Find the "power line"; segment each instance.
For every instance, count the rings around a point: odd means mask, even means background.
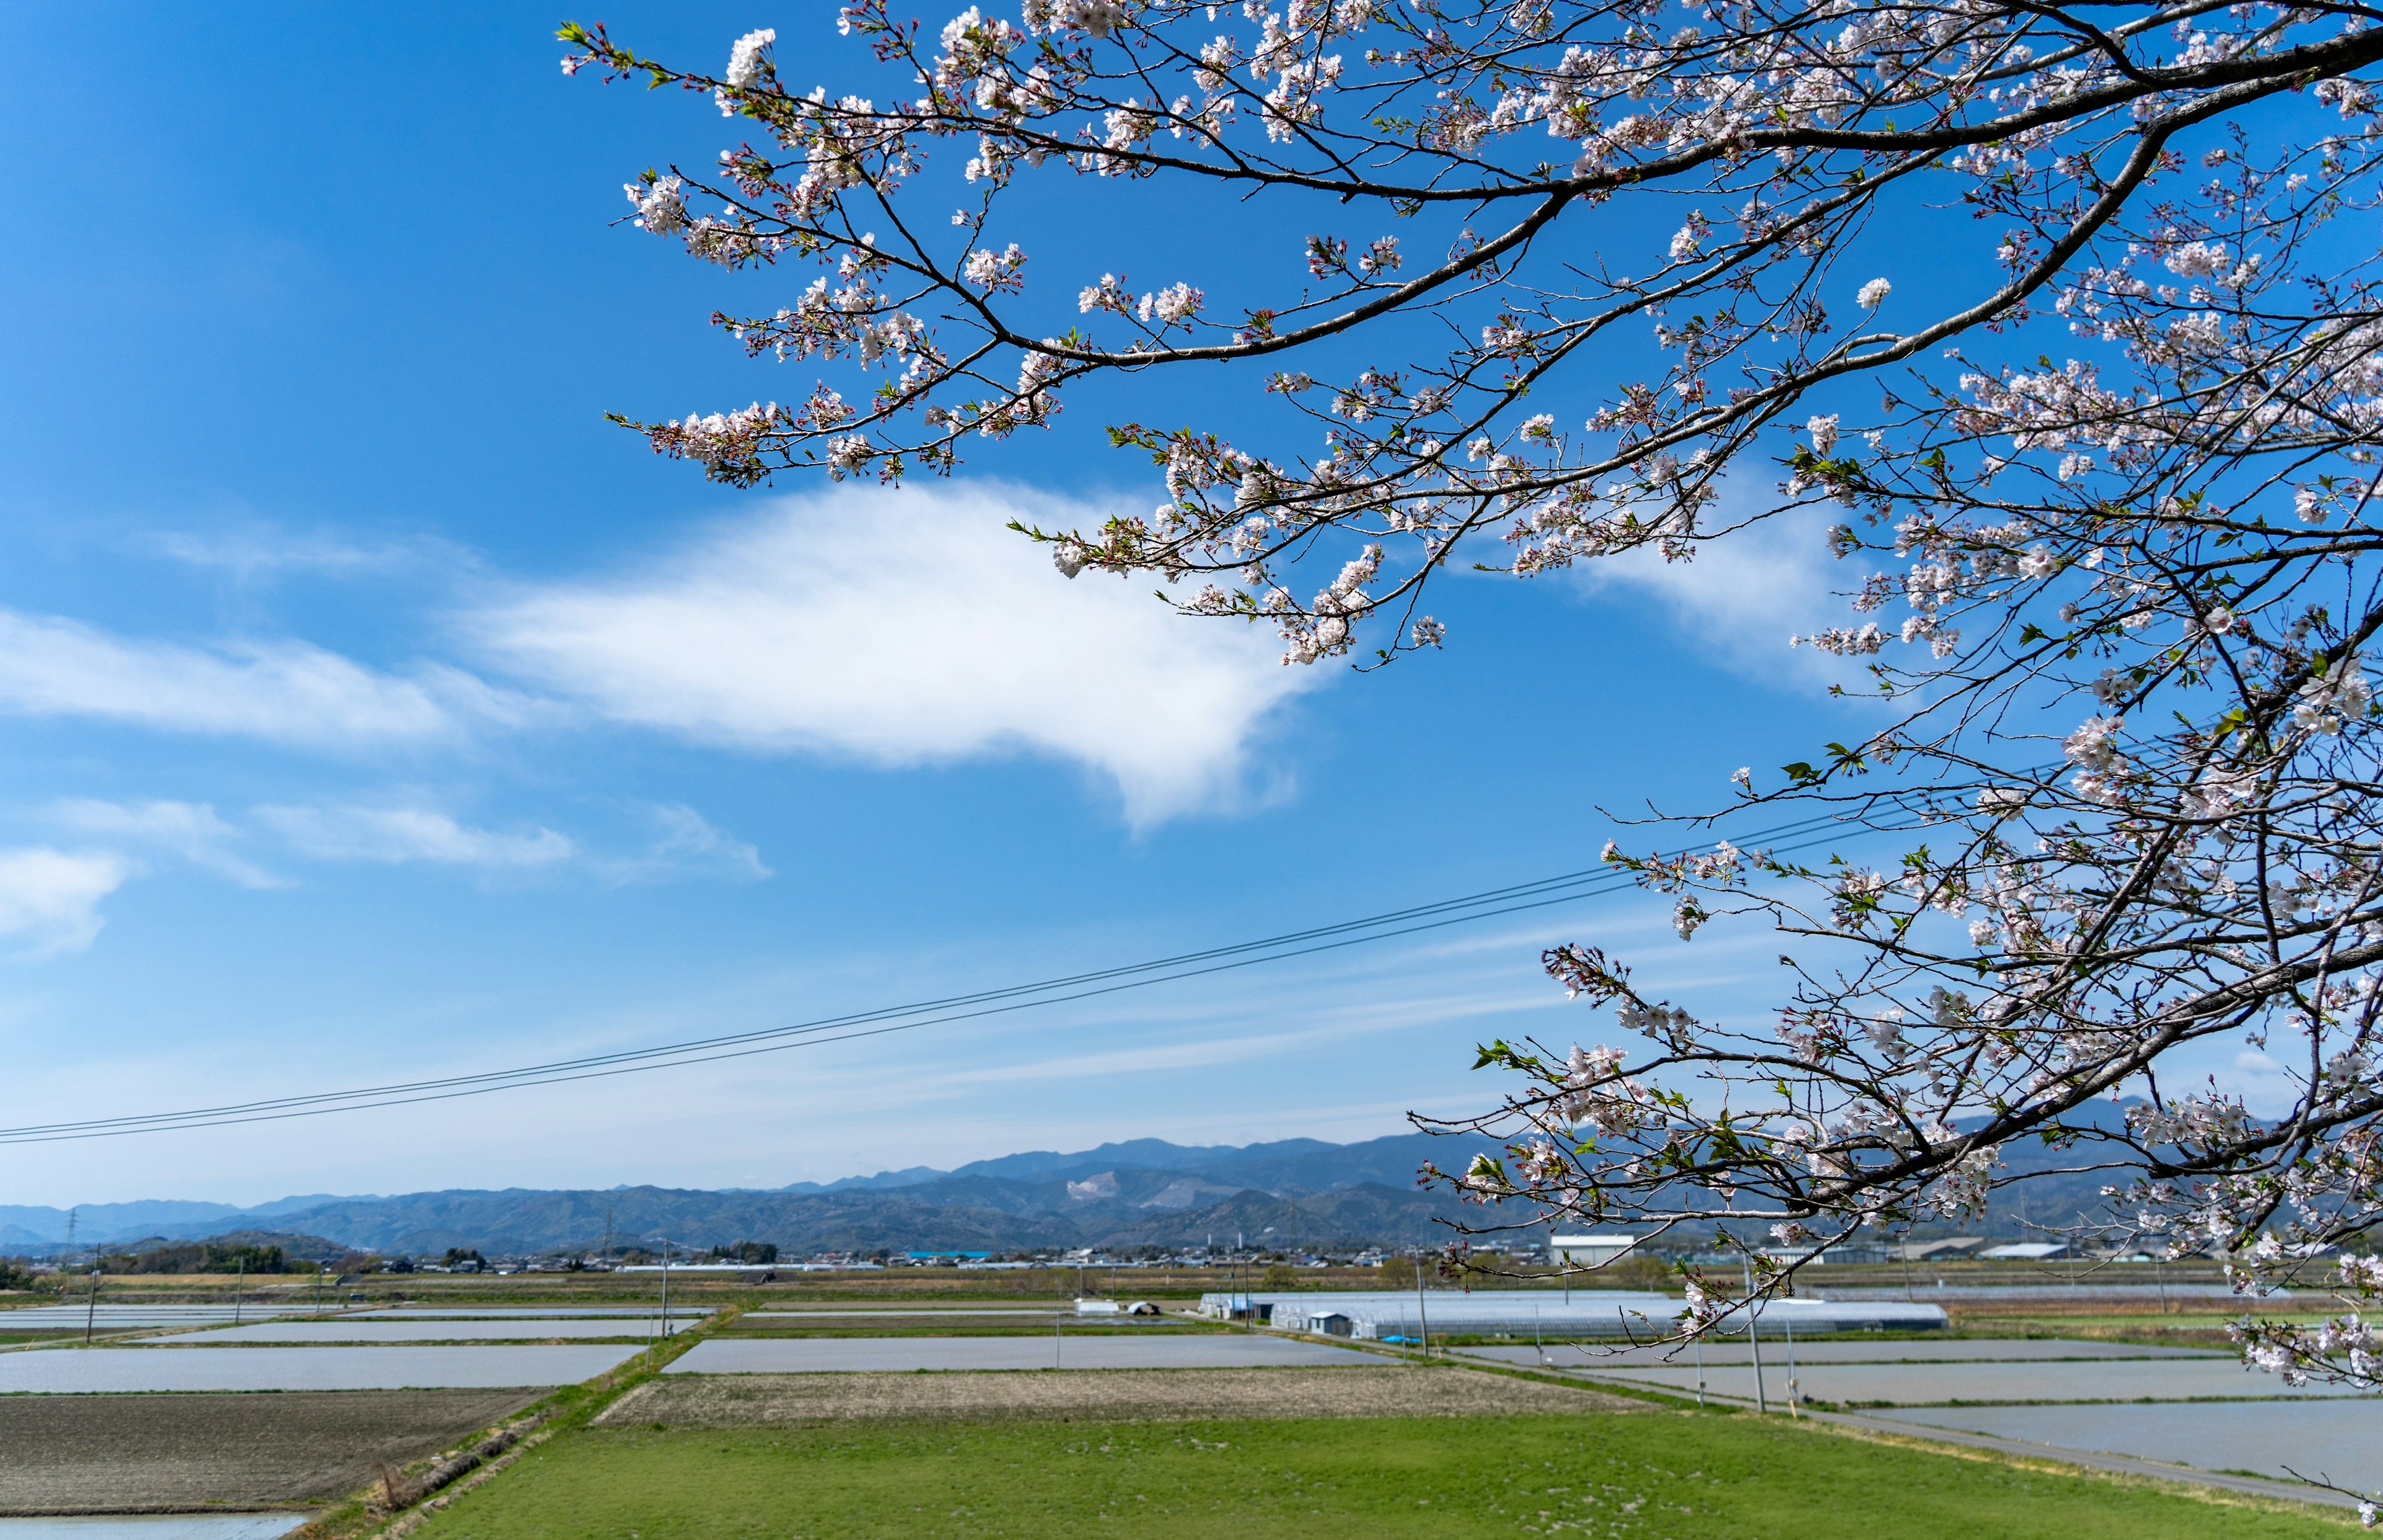
[[[1063,1004],[1378,942],[1597,896],[1629,885],[1629,873],[1602,866],[1341,922],[1139,963],[756,1030],[499,1070],[149,1115],[0,1127],[0,1144],[61,1141],[270,1121],[461,1098],[535,1086],[616,1077],[876,1036]],[[1790,850],[1822,842],[1842,819],[1826,813],[1747,834],[1740,844],[1794,841]]]

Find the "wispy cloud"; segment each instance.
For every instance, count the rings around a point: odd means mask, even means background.
[[[1781,513],[1698,546],[1692,560],[1666,562],[1659,551],[1644,549],[1588,561],[1574,570],[1578,580],[1591,594],[1644,596],[1662,610],[1688,644],[1741,672],[1819,687],[1860,675],[1860,664],[1805,647],[1790,648],[1789,636],[1845,623],[1849,610],[1835,590],[1848,580],[1827,553],[1823,521],[1800,513]]]
[[[448,542],[419,537],[363,544],[325,530],[298,536],[270,525],[226,530],[162,532],[145,536],[140,543],[146,550],[189,566],[223,573],[243,585],[295,573],[340,578],[380,574],[423,566],[451,568],[469,563],[467,553]]]
[[[779,502],[648,566],[613,577],[527,588],[467,618],[467,629],[491,656],[609,718],[751,751],[833,753],[887,765],[920,765],[1020,751],[1076,760],[1114,781],[1134,824],[1231,803],[1246,794],[1249,752],[1271,712],[1320,675],[1280,667],[1273,640],[1246,628],[1179,619],[1140,585],[1089,575],[1071,584],[1056,576],[1044,551],[1002,527],[1007,520],[1096,527],[1105,511],[1003,485],[971,484],[937,490],[846,489]]]
[[[60,802],[53,808],[53,819],[63,826],[116,842],[160,849],[249,888],[285,886],[287,881],[234,853],[231,847],[244,839],[241,832],[219,817],[211,805],[170,800],[122,803],[76,797]]]
[[[103,925],[98,906],[130,876],[130,863],[113,853],[69,853],[47,846],[0,850],[0,935],[24,943],[19,958],[40,957],[89,947]]]
[[[1059,1080],[1209,1067],[1254,1060],[1288,1058],[1330,1044],[1401,1029],[1553,1009],[1563,1003],[1561,992],[1500,987],[1485,980],[1465,988],[1420,998],[1366,1001],[1363,1005],[1316,1006],[1290,1011],[1298,1025],[1271,1021],[1264,1031],[1227,1035],[1204,1034],[1192,1040],[1141,1046],[1097,1049],[1024,1062],[1007,1063],[915,1078],[913,1084],[922,1090],[962,1087],[989,1082]]]
[[[71,621],[0,611],[0,712],[106,720],[160,730],[251,737],[300,746],[348,750],[456,738],[474,723],[522,721],[531,705],[452,667],[426,663],[404,676],[380,672],[305,642],[231,643],[211,649],[119,637]]]
[[[241,851],[270,843],[283,856],[321,863],[424,864],[512,871],[573,869],[611,885],[696,880],[759,881],[773,875],[754,845],[725,832],[684,804],[656,805],[642,810],[652,836],[641,844],[623,840],[608,850],[540,825],[508,831],[475,826],[435,806],[411,801],[267,806],[255,808],[244,825],[223,818],[208,804],[172,800],[120,802],[75,797],[50,807],[47,820],[113,847],[105,856],[130,875],[154,857],[171,857],[251,888],[290,886],[292,881],[259,865]]]
[[[328,805],[260,807],[254,815],[301,854],[315,859],[394,864],[415,862],[500,869],[533,869],[566,861],[575,853],[573,840],[543,826],[525,832],[502,832],[463,824],[449,814],[427,807]]]
[[[660,833],[644,850],[627,856],[590,856],[592,867],[610,881],[621,883],[667,881],[694,877],[710,877],[736,881],[759,881],[773,876],[754,844],[736,839],[714,826],[690,807],[674,804],[655,807],[650,813]]]

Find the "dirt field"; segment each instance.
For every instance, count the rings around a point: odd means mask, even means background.
[[[898,1419],[1160,1421],[1196,1419],[1495,1415],[1519,1413],[1643,1411],[1645,1404],[1586,1390],[1453,1367],[1389,1365],[1381,1367],[852,1374],[669,1376],[642,1386],[605,1411],[598,1425],[735,1426],[784,1422]]]
[[[342,1497],[369,1481],[377,1460],[395,1465],[438,1450],[538,1398],[538,1390],[420,1390],[254,1394],[0,1396],[0,1515],[192,1510],[216,1506],[241,1508]]]

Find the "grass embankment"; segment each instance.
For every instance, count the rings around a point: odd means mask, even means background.
[[[2040,1535],[2075,1539],[2338,1536],[2352,1521],[2274,1505],[2205,1500],[2143,1484],[2043,1472],[1861,1440],[1748,1417],[1638,1412],[1631,1415],[1079,1423],[810,1424],[763,1429],[577,1429],[525,1456],[512,1471],[462,1497],[416,1533],[422,1540],[707,1540],[715,1536],[1151,1536],[1199,1540],[1260,1534],[1446,1540],[1567,1529],[1620,1538],[1925,1536],[1932,1540]]]

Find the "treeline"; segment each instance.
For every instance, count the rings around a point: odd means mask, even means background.
[[[278,1245],[232,1244],[200,1242],[163,1246],[135,1253],[117,1253],[101,1256],[97,1264],[102,1273],[129,1275],[270,1274],[317,1271],[316,1263],[289,1257]]]
[[[730,1246],[714,1245],[710,1248],[709,1259],[713,1262],[730,1262],[747,1264],[772,1264],[778,1260],[779,1249],[775,1244],[745,1240],[740,1240]]]

